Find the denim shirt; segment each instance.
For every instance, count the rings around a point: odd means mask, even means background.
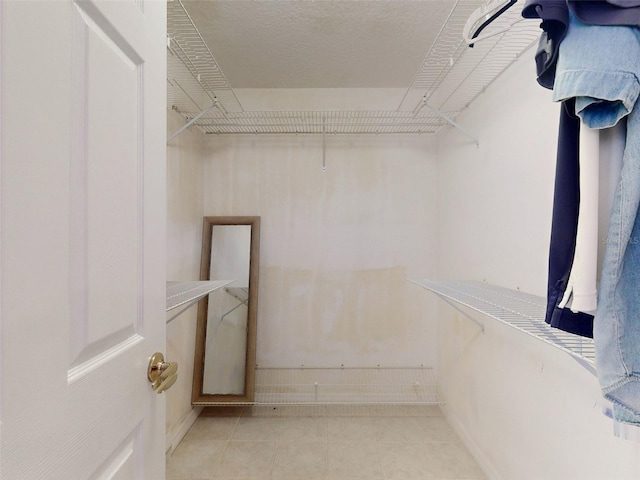
[[[559,47],[565,36],[569,22],[569,10],[582,22],[593,25],[614,26],[640,26],[640,0],[526,0],[521,13],[524,18],[532,19],[537,18],[542,20],[541,27],[542,31],[535,56],[538,83],[545,88],[553,89],[558,58]]]
[[[559,102],[575,97],[575,112],[587,127],[594,128],[607,128],[626,120],[627,131],[622,170],[612,207],[598,295],[598,307],[594,321],[594,335],[598,376],[604,395],[613,403],[615,420],[640,425],[640,221],[638,217],[640,202],[640,107],[636,104],[640,93],[640,29],[636,27],[586,25],[571,14],[569,27],[560,47],[552,99]]]

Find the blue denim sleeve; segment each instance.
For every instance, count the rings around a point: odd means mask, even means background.
[[[561,45],[553,93],[554,102],[576,97],[576,113],[586,125],[592,128],[609,128],[631,112],[640,93],[640,29],[632,27],[618,27],[594,26],[583,24],[571,16],[569,32]]]

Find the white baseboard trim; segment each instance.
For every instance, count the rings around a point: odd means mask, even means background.
[[[204,407],[195,407],[175,425],[171,429],[167,431],[166,446],[166,453],[167,455],[171,454],[181,441],[198,417],[202,411]]]
[[[503,478],[486,456],[481,448],[473,439],[464,425],[447,407],[446,403],[440,407],[448,422],[458,436],[486,475],[488,480],[504,480]]]

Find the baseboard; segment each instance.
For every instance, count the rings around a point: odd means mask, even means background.
[[[440,407],[449,424],[453,429],[474,458],[480,467],[487,476],[487,480],[504,480],[503,478],[485,455],[479,445],[473,439],[464,425],[447,407],[446,403]]]
[[[178,445],[201,413],[203,407],[195,407],[186,415],[169,431],[167,431],[166,446],[166,454],[170,454]]]

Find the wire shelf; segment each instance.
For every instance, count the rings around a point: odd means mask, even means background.
[[[351,406],[356,407],[367,406],[371,407],[389,405],[410,407],[415,406],[436,406],[440,404],[435,375],[432,369],[424,367],[412,368],[377,368],[256,368],[254,402],[206,404],[211,405],[227,406],[231,405],[261,407],[308,407],[333,406],[338,407]]]
[[[462,305],[514,328],[548,344],[567,352],[592,371],[594,371],[595,357],[595,348],[593,340],[582,336],[574,335],[552,327],[545,323],[546,300],[542,297],[478,282],[442,281],[421,280],[412,282],[431,291],[440,297]]]
[[[341,405],[331,404],[327,405],[309,404],[301,405],[257,405],[242,407],[245,415],[263,417],[303,417],[349,416],[392,417],[443,416],[439,404],[400,405],[394,404],[345,404]]]
[[[293,404],[438,404],[435,377],[432,370],[424,368],[406,369],[375,368],[370,369],[356,368],[322,368],[306,369],[256,369],[256,403],[266,405]]]
[[[203,39],[184,6],[181,0],[171,2],[167,2],[167,10],[168,60],[167,64],[168,84],[168,105],[174,109],[183,112],[198,112],[203,110],[217,99],[224,107],[226,111],[242,111],[242,107],[215,58]]]
[[[440,31],[436,40],[429,50],[396,110],[322,111],[245,111],[211,51],[204,42],[181,0],[167,3],[168,36],[168,107],[182,114],[188,122],[213,105],[217,106],[194,123],[203,133],[212,134],[407,134],[436,133],[443,125],[448,125],[492,82],[525,51],[535,44],[541,32],[536,21],[522,21],[503,33],[477,43],[472,49],[467,46],[462,37],[463,27],[470,15],[480,6],[486,4],[486,0],[461,0],[451,3],[452,7],[445,24],[429,25],[428,18],[424,27]],[[495,28],[500,28],[520,18],[523,2],[519,2],[495,21]]]
[[[419,116],[409,112],[387,111],[283,111],[230,113],[225,114],[215,109],[199,119],[197,125],[204,133],[223,134],[355,134],[412,133],[434,133],[445,121],[427,112]]]
[[[454,116],[463,110],[505,70],[526,51],[537,42],[540,32],[537,22],[522,21],[508,28],[505,32],[479,42],[471,48],[463,41],[461,34],[464,24],[472,12],[473,2],[459,4],[452,14],[438,40],[436,49],[430,52],[417,74],[407,96],[414,98],[423,90],[427,104],[444,111],[455,112]],[[493,22],[490,28],[498,30],[512,24],[517,20],[521,20],[521,12],[524,2],[520,2],[504,13]]]
[[[166,323],[169,323],[188,308],[213,291],[231,283],[233,280],[217,280],[213,281],[166,281],[166,311],[168,314]]]

